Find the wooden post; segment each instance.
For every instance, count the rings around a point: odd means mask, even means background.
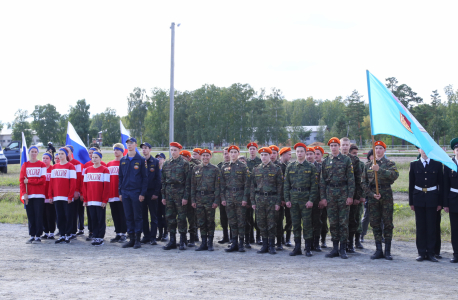
[[[374,136],[372,135],[371,134],[372,140],[373,157],[373,165],[376,165],[376,161],[375,148]],[[379,192],[378,183],[378,179],[377,172],[374,171],[375,177],[376,189],[376,193],[378,196]]]

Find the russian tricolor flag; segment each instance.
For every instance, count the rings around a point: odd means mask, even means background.
[[[21,159],[21,170],[24,163],[29,161],[28,154],[28,150],[24,134],[22,131],[22,142]],[[26,205],[23,199],[23,195],[21,191],[20,194],[20,199],[24,204],[24,209],[26,209]]]
[[[123,145],[125,149],[123,154],[125,155],[123,156],[127,155],[128,151],[126,142],[127,140],[130,136],[129,132],[127,130],[123,125],[121,119],[120,121],[120,126],[121,138],[121,142]],[[140,153],[137,147],[136,149],[137,153],[141,154]]]
[[[66,145],[72,145],[74,149],[73,156],[74,158],[84,165],[86,163],[90,160],[88,152],[84,144],[81,139],[76,132],[76,131],[70,122],[68,122],[67,134],[66,139]]]

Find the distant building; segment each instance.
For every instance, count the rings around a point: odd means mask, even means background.
[[[310,135],[303,140],[300,141],[303,142],[307,145],[316,142],[318,142],[319,133],[320,129],[323,130],[324,135],[324,131],[328,130],[327,126],[325,125],[321,126],[317,125],[318,126],[296,126],[298,127],[289,126],[285,127],[288,134],[288,139],[290,139],[296,129],[297,130],[299,127],[302,132],[306,132],[310,131]],[[254,128],[253,131],[252,140],[255,140],[254,133],[255,131],[256,133],[256,128]],[[273,144],[274,142],[270,140],[267,144]]]
[[[6,147],[12,140],[12,129],[9,129],[3,128],[0,133],[0,144],[2,148]],[[37,135],[35,131],[32,131],[33,135],[32,140],[32,145],[35,145],[41,142]]]

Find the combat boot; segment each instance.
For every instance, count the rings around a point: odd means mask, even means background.
[[[180,233],[180,239],[179,246],[179,250],[186,250],[186,233]]]
[[[190,234],[190,239],[188,243],[187,242],[187,247],[195,247],[195,234],[191,233]]]
[[[317,252],[321,252],[322,250],[320,246],[320,236],[318,235],[319,236],[315,236],[313,242],[314,246],[314,250]]]
[[[163,242],[167,241],[168,239],[168,233],[166,229],[165,228],[163,236],[161,240]]]
[[[276,254],[275,245],[275,238],[270,238],[268,239],[269,243],[269,253],[272,254]]]
[[[290,241],[291,235],[291,231],[289,230],[287,231],[286,232],[286,237],[285,246],[290,247],[292,247],[291,240]]]
[[[363,245],[361,244],[360,237],[361,237],[360,233],[356,233],[355,236],[355,247],[358,249],[364,249]]]
[[[242,236],[240,237],[239,238],[238,252],[245,252],[244,243],[244,239]]]
[[[233,252],[238,250],[237,238],[233,238],[232,240],[231,238],[231,244],[229,249],[225,249],[225,252]]]
[[[250,226],[251,228],[251,233],[249,237],[250,244],[254,244],[255,243],[254,236],[254,226]]]
[[[283,250],[282,241],[282,235],[278,236],[277,237],[276,250]]]
[[[313,255],[311,251],[311,248],[312,240],[310,239],[306,240],[305,241],[305,254],[307,257],[311,257]]]
[[[385,251],[384,255],[386,260],[391,260],[393,259],[391,255],[391,240],[387,239],[385,241]]]
[[[348,257],[347,252],[346,254],[346,250],[347,246],[346,243],[342,243],[341,241],[340,246],[340,257],[343,259],[347,259]]]
[[[208,251],[214,251],[213,243],[213,239],[214,237],[215,236],[211,235],[209,236],[208,237],[208,241],[207,245],[208,247]]]
[[[326,240],[326,233],[322,233],[321,236],[321,248],[325,249],[326,247],[327,249]]]
[[[141,236],[141,232],[137,232],[135,235],[135,243],[133,248],[136,249],[141,248],[141,241],[140,243]]]
[[[135,243],[135,234],[131,234],[127,235],[129,236],[129,242],[123,244],[122,248],[134,247]]]
[[[260,250],[256,252],[259,254],[266,253],[268,252],[268,240],[267,238],[263,238],[262,242],[262,246]]]
[[[143,236],[143,237],[140,241],[141,244],[146,244],[150,242],[150,238],[148,238],[145,236]]]
[[[199,238],[198,233],[199,232],[197,228],[196,230],[196,234],[194,236],[194,240],[195,242],[199,242]]]
[[[169,243],[168,243],[164,246],[163,247],[164,250],[168,250],[175,249],[177,248],[176,239],[176,234],[172,234],[171,232],[170,236],[170,240]]]
[[[259,231],[256,231],[256,244],[261,245],[263,245],[263,241],[261,239]]]
[[[250,234],[248,233],[249,234],[245,234],[245,248],[250,249],[252,248],[250,242]]]
[[[380,259],[384,257],[383,253],[382,244],[381,242],[377,242],[376,240],[376,252],[369,258],[374,259]]]
[[[207,241],[207,236],[205,235],[201,235],[202,240],[201,244],[197,249],[196,247],[195,251],[199,251],[208,250]]]
[[[296,238],[294,239],[295,243],[295,246],[292,252],[289,253],[290,256],[302,255],[301,244],[301,238]]]
[[[339,256],[339,252],[338,248],[339,244],[339,241],[333,241],[333,248],[330,253],[326,254],[325,257],[330,258],[337,257]]]
[[[217,242],[220,244],[228,243],[229,241],[228,235],[228,231],[226,227],[225,230],[223,227],[223,238]]]
[[[349,241],[347,247],[347,252],[350,253],[356,253],[356,252],[353,245],[354,238],[354,234],[349,234]]]
[[[161,241],[163,236],[163,228],[158,228],[159,234],[157,238],[158,241]]]

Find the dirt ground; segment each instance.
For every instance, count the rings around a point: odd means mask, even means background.
[[[225,246],[215,243],[215,251],[195,252],[193,248],[183,251],[175,250],[167,251],[161,250],[162,242],[157,246],[145,245],[140,249],[122,249],[120,244],[107,243],[101,247],[93,247],[81,237],[67,245],[56,245],[51,241],[31,245],[25,244],[27,237],[27,228],[23,225],[0,224],[1,239],[0,276],[0,298],[5,299],[47,299],[54,298],[77,299],[117,299],[121,298],[134,299],[170,299],[180,297],[198,297],[202,299],[233,299],[237,298],[250,299],[312,298],[327,299],[415,299],[456,297],[456,291],[458,265],[449,263],[452,253],[450,243],[443,245],[443,259],[438,263],[416,262],[415,244],[411,242],[395,242],[392,250],[394,261],[379,260],[373,261],[369,257],[374,251],[373,241],[364,242],[365,249],[353,254],[346,260],[338,258],[329,259],[324,257],[330,248],[307,259],[304,255],[290,258],[286,249],[275,255],[255,253],[261,247],[256,245],[245,253],[224,253]],[[113,228],[108,228],[106,240],[114,237]],[[215,241],[223,234],[217,231]]]

